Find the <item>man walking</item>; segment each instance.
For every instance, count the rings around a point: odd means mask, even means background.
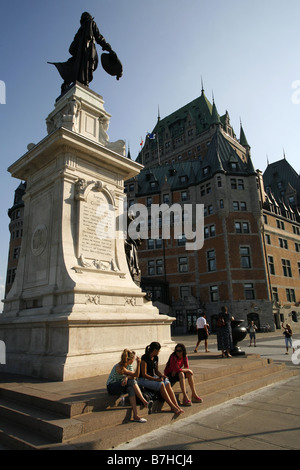
[[[198,352],[197,349],[200,344],[203,339],[205,343],[205,352],[210,352],[208,349],[208,330],[209,326],[206,321],[205,314],[201,311],[200,310],[200,315],[197,319],[196,324],[198,339],[194,352]]]

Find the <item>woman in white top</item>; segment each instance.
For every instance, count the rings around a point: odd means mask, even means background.
[[[148,407],[148,413],[150,414],[153,402],[151,401],[148,403],[143,396],[136,380],[140,373],[140,367],[141,359],[137,357],[135,352],[127,349],[125,349],[122,354],[120,362],[113,367],[107,381],[107,390],[110,395],[120,395],[128,393],[128,397],[133,410],[134,417],[133,419],[135,422],[144,423],[148,421],[137,414],[136,397],[137,396],[144,406]],[[136,358],[137,363],[136,370],[133,370],[133,363]]]

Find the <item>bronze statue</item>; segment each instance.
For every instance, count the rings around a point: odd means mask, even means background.
[[[102,66],[106,72],[114,76],[118,79],[122,76],[122,65],[117,56],[105,39],[100,33],[94,19],[88,12],[84,12],[81,16],[80,23],[81,25],[76,34],[73,41],[70,46],[69,51],[72,57],[65,62],[47,62],[55,65],[64,81],[61,88],[62,92],[68,89],[71,84],[77,81],[87,86],[93,80],[93,72],[97,69],[98,63],[98,56],[95,43],[99,44],[104,51],[108,51],[109,54],[102,54],[101,59]]]
[[[125,252],[127,260],[129,270],[132,278],[136,285],[140,286],[141,282],[141,270],[139,266],[138,257],[138,246],[140,246],[142,242],[140,238],[135,240],[130,237],[127,232],[127,238],[125,241]],[[131,223],[134,219],[133,214],[129,213],[127,216],[128,223]]]

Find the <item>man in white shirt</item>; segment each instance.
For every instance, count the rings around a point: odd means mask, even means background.
[[[198,317],[196,322],[196,326],[198,337],[198,339],[194,352],[198,352],[197,349],[202,340],[204,340],[205,344],[205,352],[211,352],[209,351],[208,350],[208,330],[209,326],[206,321],[205,314],[201,312],[199,317]]]

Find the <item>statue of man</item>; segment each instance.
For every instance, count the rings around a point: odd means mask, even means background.
[[[103,50],[108,51],[109,58],[103,57],[105,64],[102,59],[102,64],[106,71],[112,75],[116,75],[118,80],[122,75],[122,66],[115,53],[105,39],[100,33],[94,19],[88,12],[84,12],[81,16],[80,23],[81,25],[76,34],[73,41],[70,46],[69,51],[72,57],[67,62],[48,62],[55,65],[64,81],[61,88],[63,93],[72,83],[77,81],[87,86],[93,80],[93,72],[97,69],[98,63],[98,56],[95,43],[99,44]],[[107,56],[106,53],[101,56]]]

